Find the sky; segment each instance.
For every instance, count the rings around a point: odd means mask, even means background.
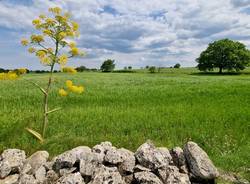
[[[20,39],[26,37],[34,32],[32,24],[32,20],[42,13],[48,13],[48,8],[58,6],[67,11],[71,12],[73,20],[77,21],[80,25],[80,32],[81,36],[76,40],[78,46],[86,52],[86,57],[79,59],[72,58],[69,65],[74,66],[79,66],[83,65],[92,68],[99,68],[102,62],[106,59],[115,59],[117,68],[122,68],[126,66],[131,66],[135,68],[148,66],[166,67],[173,66],[176,62],[187,67],[196,66],[195,60],[199,55],[206,48],[209,43],[219,39],[227,38],[239,41],[245,44],[250,48],[250,0],[139,0],[0,0],[0,68],[7,68],[11,69],[24,67],[31,69],[45,69],[39,62],[37,58],[29,54],[25,48],[20,45]]]

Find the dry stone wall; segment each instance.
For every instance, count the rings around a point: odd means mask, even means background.
[[[183,148],[177,147],[170,150],[166,148],[156,148],[151,142],[147,142],[140,146],[135,153],[123,148],[118,149],[109,142],[102,142],[92,148],[81,146],[65,152],[48,161],[49,153],[45,151],[39,151],[27,158],[24,151],[16,149],[8,149],[3,152],[0,157],[0,184],[88,184],[171,184],[214,183],[219,174],[216,168],[204,150],[202,150],[195,142],[188,142]]]

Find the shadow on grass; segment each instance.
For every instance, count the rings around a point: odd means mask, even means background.
[[[250,72],[225,72],[221,73],[215,72],[199,72],[193,73],[195,72],[191,73],[190,74],[190,75],[203,76],[232,76],[236,75],[234,76],[243,75],[250,75]]]

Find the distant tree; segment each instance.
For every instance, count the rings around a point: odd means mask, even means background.
[[[124,70],[127,70],[128,69],[126,65],[124,68]]]
[[[103,72],[112,72],[113,71],[115,67],[115,62],[114,64],[115,60],[108,59],[106,60],[105,60],[101,66],[102,73]]]
[[[182,66],[178,63],[174,65],[174,68],[180,68]]]
[[[132,70],[132,66],[128,66],[128,69],[131,70]]]
[[[148,64],[145,68],[148,69],[149,69],[149,68]]]
[[[151,73],[155,73],[156,71],[156,67],[154,66],[150,66],[149,69],[150,74]]]
[[[80,66],[75,68],[77,71],[78,72],[82,72],[88,70],[88,68],[84,66]]]
[[[0,69],[0,73],[4,73],[5,71],[5,69],[1,68]]]
[[[249,64],[250,60],[250,53],[248,49],[247,49],[245,45],[237,41],[233,41],[228,39],[222,39],[209,44],[208,48],[200,54],[199,58],[195,59],[198,63],[198,69],[202,71],[213,71],[215,67],[219,69],[219,73],[222,73],[224,69],[225,70],[232,71],[234,70],[238,72],[239,71],[245,69],[245,67]]]

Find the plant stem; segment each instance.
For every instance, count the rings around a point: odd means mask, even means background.
[[[46,90],[44,94],[44,112],[43,127],[42,136],[44,140],[45,136],[45,135],[48,122],[48,114],[49,110],[48,105],[48,100],[51,86],[52,82],[52,78],[54,66],[56,61],[56,59],[54,59],[53,63],[51,65],[49,78]],[[55,55],[54,53],[55,58],[57,57],[58,51],[58,47],[59,43],[57,40],[56,45]]]

